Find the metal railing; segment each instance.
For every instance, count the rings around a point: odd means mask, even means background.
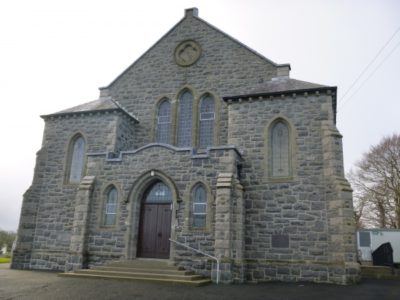
[[[202,251],[189,246],[185,244],[179,242],[175,240],[170,239],[168,240],[176,244],[191,250],[195,252],[199,253],[205,256],[209,257],[214,260],[216,261],[217,265],[217,270],[216,281],[217,285],[219,283],[220,271],[220,262],[218,258],[210,255]]]

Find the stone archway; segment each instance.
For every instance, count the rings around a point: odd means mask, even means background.
[[[175,228],[177,223],[176,212],[178,205],[178,195],[176,187],[171,178],[160,171],[156,170],[152,170],[144,173],[136,180],[128,197],[127,202],[130,202],[129,209],[130,213],[128,230],[127,235],[127,242],[128,244],[126,256],[129,259],[134,259],[138,257],[155,257],[154,252],[150,251],[150,253],[143,253],[143,245],[139,245],[143,240],[143,234],[142,230],[149,226],[154,226],[157,236],[160,231],[156,231],[158,225],[153,221],[151,221],[155,214],[161,214],[162,218],[166,219],[160,223],[169,228],[169,233],[165,231],[161,233],[161,239],[168,237],[168,249],[163,253],[168,253],[168,256],[164,254],[163,258],[172,258],[174,246],[169,241],[169,237],[175,238]],[[152,203],[146,203],[146,197],[150,191],[159,181],[169,188],[171,198],[167,203],[154,203],[152,204],[157,204],[157,213],[155,210],[156,208],[152,207],[152,212],[147,212],[148,216],[145,216],[146,213],[145,208],[149,209],[151,207]],[[160,209],[169,210],[169,215],[165,210],[164,212],[158,211]],[[146,225],[147,221],[151,225]],[[168,224],[167,219],[169,221],[169,227]]]
[[[172,207],[172,193],[168,186],[160,180],[157,180],[147,189],[141,202],[139,229],[137,255],[138,257],[155,258],[160,258],[165,259],[169,258],[170,248],[171,227]]]

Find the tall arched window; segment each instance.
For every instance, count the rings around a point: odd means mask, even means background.
[[[209,94],[201,99],[199,113],[199,148],[205,148],[209,146],[213,145],[214,135],[214,130],[215,108],[214,100]]]
[[[164,99],[160,104],[158,108],[157,125],[157,142],[159,143],[163,143],[168,144],[170,143],[171,135],[170,137],[171,131],[171,105],[169,100],[168,99]]]
[[[117,208],[118,202],[118,193],[116,188],[115,187],[111,187],[106,194],[105,204],[104,207],[104,211],[103,224],[106,225],[115,225],[116,223]]]
[[[287,177],[291,175],[290,156],[290,146],[289,127],[284,121],[280,120],[273,124],[271,131],[271,173],[272,177]]]
[[[79,135],[74,140],[70,149],[71,149],[72,153],[70,157],[69,176],[69,182],[72,183],[79,183],[81,179],[83,171],[84,164],[85,158],[85,141],[83,137]]]
[[[202,228],[206,227],[207,209],[207,194],[206,190],[202,184],[197,184],[193,190],[192,195],[192,227],[195,228]]]
[[[178,108],[177,133],[177,146],[181,147],[192,146],[192,119],[193,99],[193,95],[188,91],[184,91],[179,98]]]

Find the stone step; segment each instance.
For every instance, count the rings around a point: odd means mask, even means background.
[[[140,272],[134,272],[112,271],[100,270],[86,269],[81,269],[83,270],[78,270],[73,273],[82,274],[105,275],[121,276],[128,277],[136,277],[138,276],[144,278],[154,278],[167,279],[169,278],[175,280],[188,280],[192,281],[193,280],[202,279],[203,277],[199,275],[195,275],[173,274],[168,273]]]
[[[188,271],[173,265],[169,261],[161,260],[156,260],[139,259],[135,260],[110,262],[103,266],[94,266],[89,269],[83,269],[73,272],[61,273],[60,276],[67,277],[96,278],[103,278],[125,280],[139,280],[155,282],[165,282],[187,284],[194,286],[200,286],[211,282],[211,280],[200,275],[196,275],[193,271]]]
[[[154,273],[167,274],[188,275],[192,275],[195,273],[192,271],[185,270],[182,268],[176,269],[170,268],[172,269],[166,269],[158,268],[160,269],[152,268],[139,267],[119,266],[95,266],[90,268],[93,270],[113,271],[122,272],[127,272],[148,273]]]
[[[204,278],[196,280],[189,280],[175,279],[167,278],[169,279],[159,278],[151,278],[136,276],[110,275],[112,274],[103,275],[99,274],[88,274],[68,272],[69,273],[60,273],[59,276],[66,277],[79,278],[102,279],[125,280],[137,280],[151,282],[179,284],[194,286],[200,286],[205,285],[211,283],[211,279]]]
[[[362,278],[381,279],[400,280],[400,270],[398,269],[393,269],[389,267],[381,266],[361,266],[361,274]]]
[[[173,265],[165,261],[155,260],[129,260],[125,261],[120,261],[110,262],[104,265],[104,266],[111,267],[132,268],[137,268],[156,269],[165,269],[178,270],[182,270],[182,268]]]

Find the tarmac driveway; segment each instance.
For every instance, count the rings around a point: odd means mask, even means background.
[[[42,300],[65,299],[71,299],[75,300],[82,299],[116,299],[120,300],[125,299],[169,299],[178,300],[182,299],[193,300],[199,299],[206,300],[261,299],[265,300],[274,299],[284,300],[288,299],[327,300],[331,299],[340,300],[350,299],[355,300],[388,300],[400,300],[400,281],[378,281],[374,280],[364,281],[360,285],[346,286],[341,286],[324,284],[274,283],[235,285],[218,285],[212,284],[202,287],[190,287],[179,285],[160,284],[132,281],[119,281],[99,279],[83,279],[58,277],[56,273],[48,272],[9,270],[9,264],[0,264],[0,299],[38,299]]]

